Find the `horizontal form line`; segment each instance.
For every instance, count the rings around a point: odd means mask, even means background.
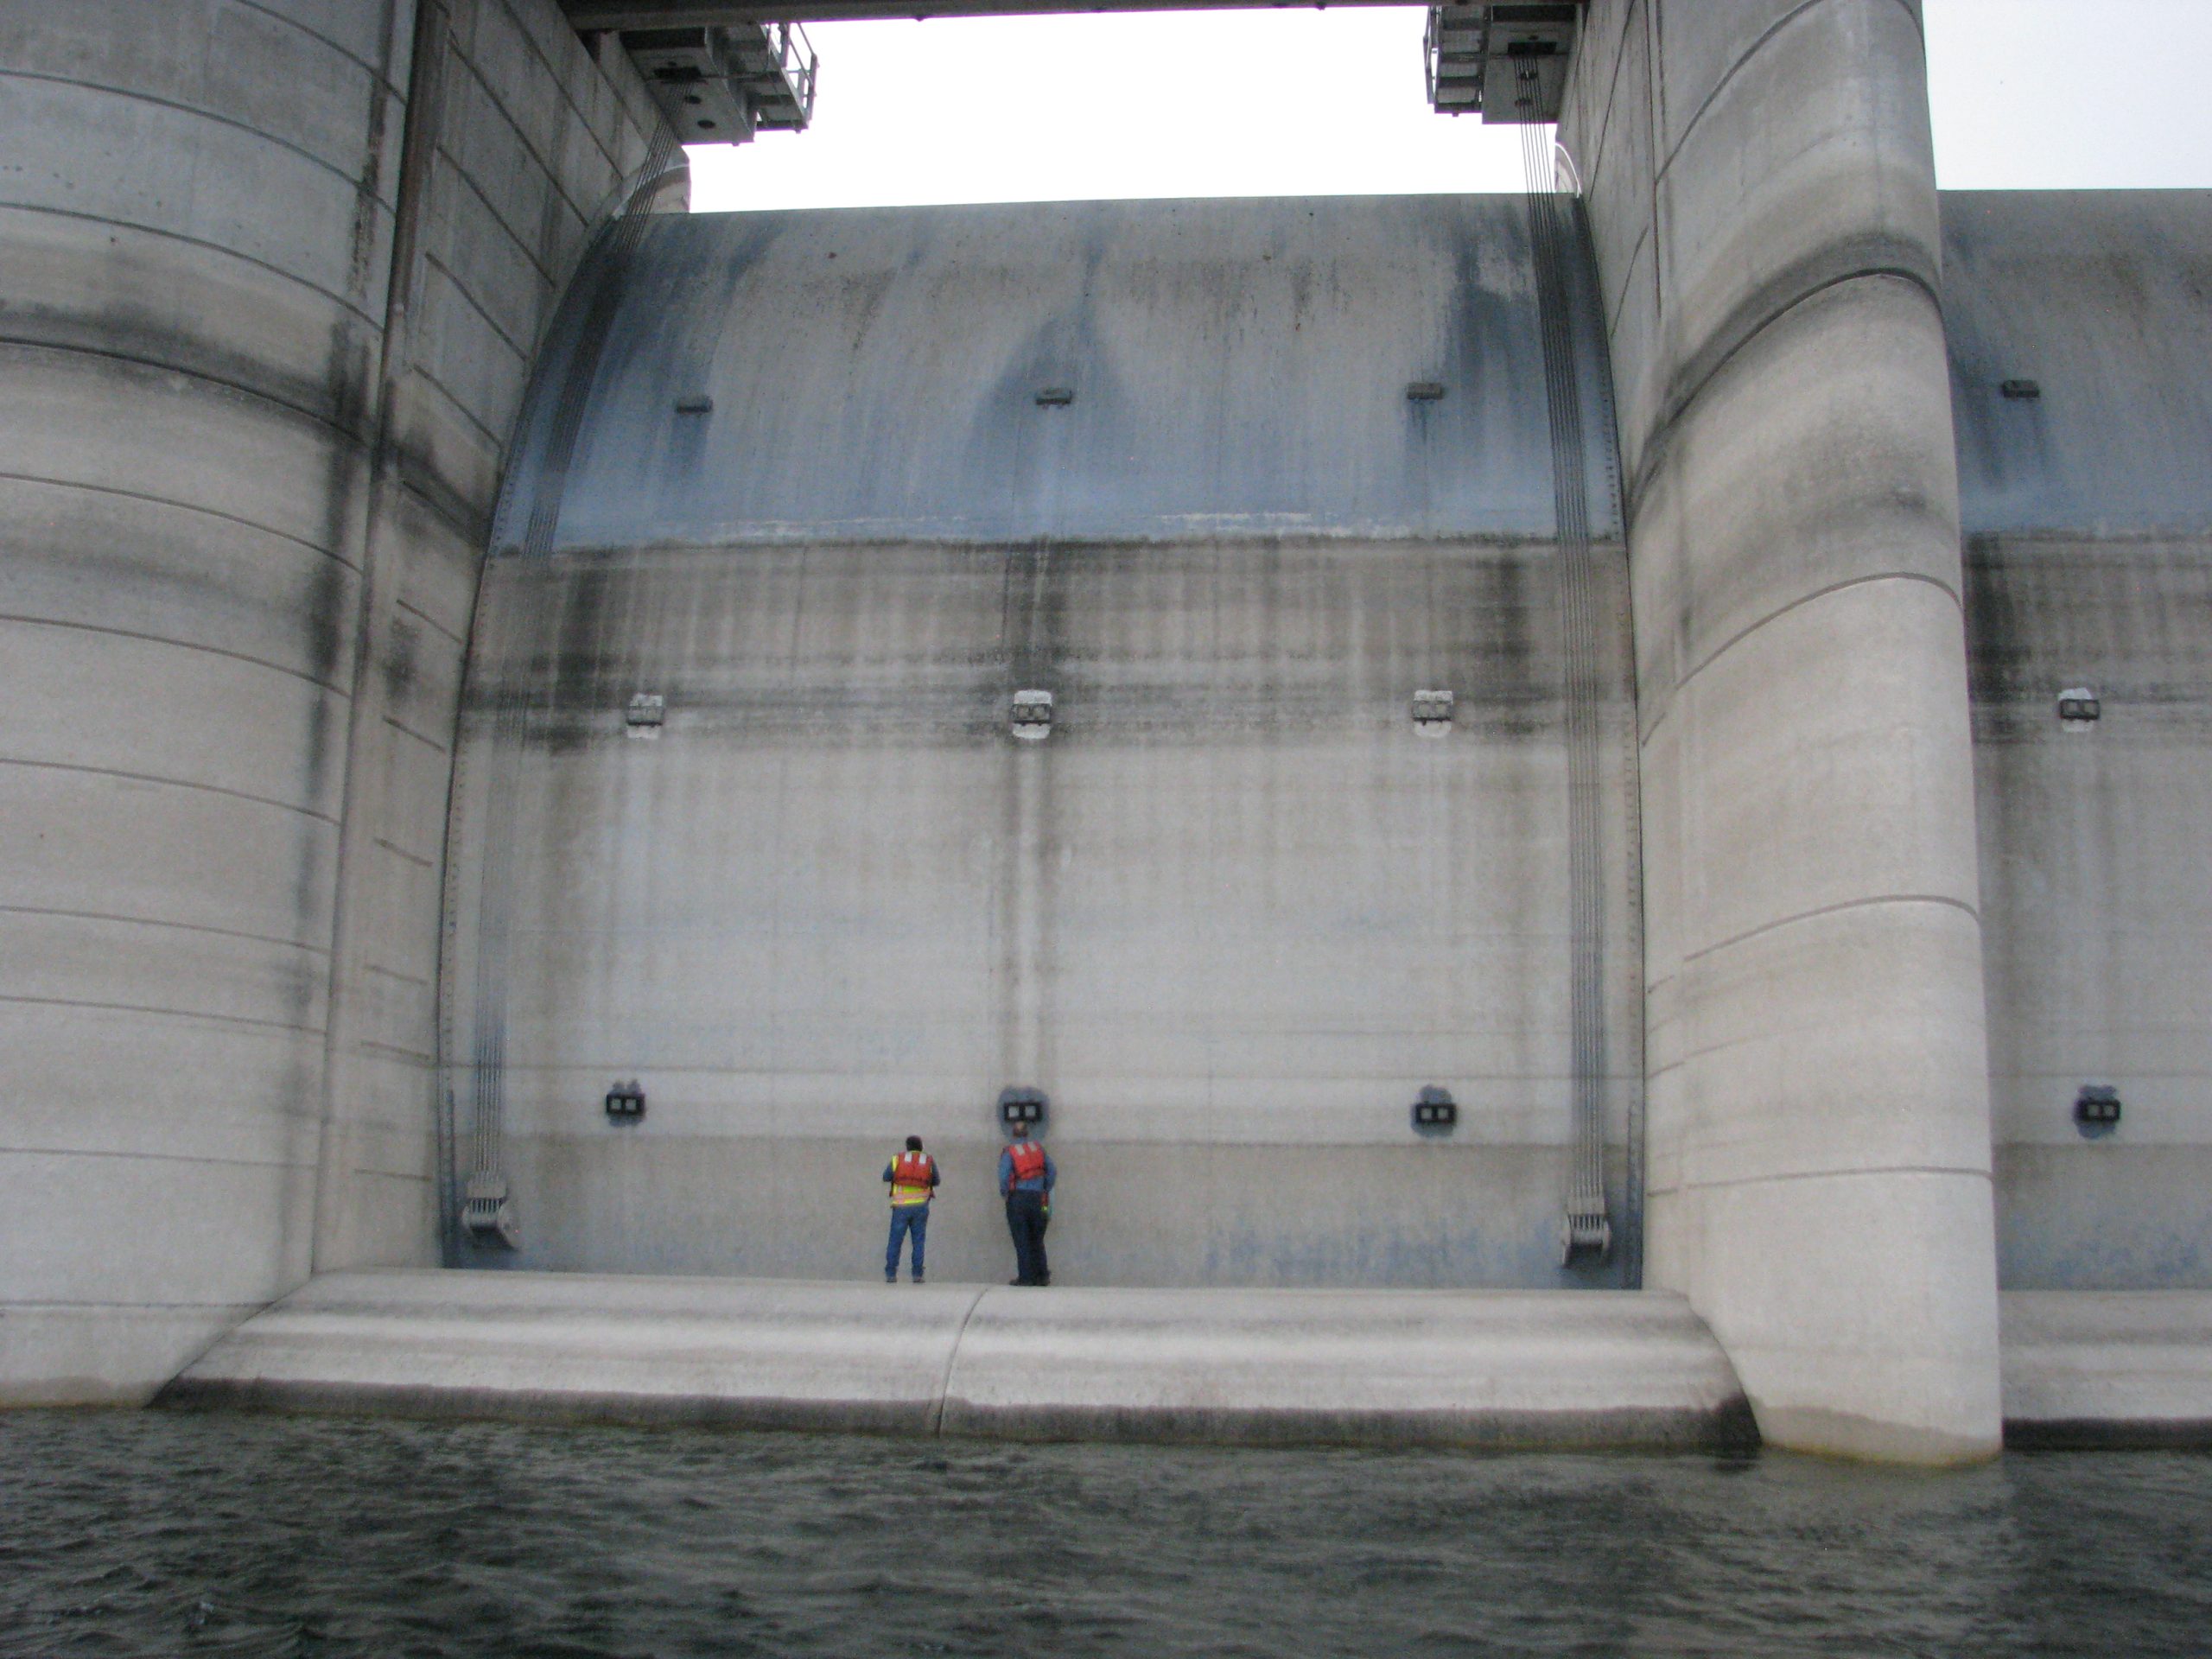
[[[402,596],[394,600],[394,607],[415,617],[441,636],[465,651],[467,642],[464,637],[419,607]]]
[[[262,1309],[270,1306],[273,1299],[254,1298],[236,1301],[205,1302],[188,1301],[156,1302],[115,1301],[89,1299],[61,1300],[11,1299],[0,1300],[0,1308],[30,1310],[142,1310],[155,1313],[225,1312]]]
[[[449,752],[447,746],[405,724],[394,715],[387,713],[381,717],[384,724],[432,750],[436,754],[444,758]]]
[[[91,358],[132,365],[159,373],[175,375],[208,385],[294,416],[330,434],[339,447],[366,454],[371,446],[372,433],[351,429],[329,415],[276,396],[262,388],[164,359],[81,344],[0,336],[0,341],[15,349]]]
[[[527,378],[531,362],[529,346],[515,341],[505,325],[490,313],[485,300],[479,296],[451,266],[435,254],[425,251],[423,256],[423,264],[441,274],[469,309],[475,313],[502,349],[513,358]]]
[[[207,250],[260,270],[326,299],[368,326],[380,340],[383,320],[343,295],[333,292],[298,273],[228,245],[190,235],[166,227],[114,218],[111,215],[41,204],[0,202],[0,213],[12,212],[44,215],[130,232]]]
[[[1665,179],[1675,160],[1724,91],[1745,67],[1761,54],[1773,39],[1801,19],[1832,0],[1804,0],[1792,10],[1773,22],[1732,60],[1684,126],[1681,137],[1656,170],[1653,181],[1654,190]],[[1915,13],[1910,0],[1894,0],[1912,23],[1916,33],[1922,33],[1921,20]],[[1662,76],[1661,96],[1664,97],[1663,65],[1649,65],[1654,73]]]
[[[214,794],[270,807],[336,827],[338,820],[332,815],[310,808],[219,785],[102,766],[0,756],[0,766],[107,777]]]
[[[372,845],[426,871],[434,871],[436,867],[435,861],[402,848],[384,836],[372,836]]]
[[[0,469],[0,481],[15,481],[41,486],[111,496],[239,525],[307,550],[317,556],[339,564],[359,576],[361,568],[337,550],[255,520],[194,503],[105,484]],[[36,347],[42,350],[65,350],[69,348]]]
[[[455,51],[454,59],[480,87],[563,201],[580,221],[584,242],[591,238],[593,203],[577,204],[556,159],[540,155],[532,132],[518,118],[472,54]],[[609,151],[584,111],[570,94],[566,74],[547,59],[534,35],[515,16],[512,7],[499,0],[513,30],[543,68],[562,101],[569,107],[580,128],[602,158],[611,176],[610,193],[624,183],[624,171],[616,156]],[[628,105],[622,102],[611,78],[607,78],[609,91],[614,94],[618,110],[618,124],[632,118]]]
[[[1749,327],[1708,365],[1694,384],[1683,389],[1650,424],[1650,433],[1636,474],[1624,489],[1625,517],[1632,518],[1648,493],[1652,479],[1667,461],[1674,446],[1675,435],[1693,409],[1738,355],[1797,309],[1832,290],[1856,282],[1885,279],[1902,282],[1918,290],[1934,308],[1939,326],[1942,321],[1942,297],[1922,272],[1894,265],[1868,265],[1834,274],[1805,287]]]
[[[81,1009],[202,1020],[255,1029],[276,1030],[299,1036],[321,1037],[326,1034],[323,1027],[257,1018],[119,1002],[0,993],[0,1003]]]
[[[0,1147],[0,1156],[76,1158],[209,1165],[224,1167],[289,1170],[307,1173],[318,1167],[315,1160],[261,1160],[143,1150],[36,1147]],[[315,1116],[279,1112],[271,1116],[280,1122],[289,1122],[306,1128],[316,1123]]]
[[[336,39],[271,8],[265,0],[232,0],[232,3],[246,6],[327,47],[334,54],[362,68],[374,86],[400,98],[404,104],[406,89],[391,81],[380,66],[363,58]]]
[[[428,1069],[435,1069],[436,1064],[435,1056],[373,1039],[364,1039],[356,1040],[353,1046],[359,1052],[380,1054],[399,1058]]]
[[[1677,695],[1731,649],[1774,621],[1816,601],[1864,587],[1891,582],[1916,582],[1932,587],[1949,599],[1954,607],[1962,609],[1961,596],[1955,588],[1922,572],[1890,571],[1846,579],[1800,595],[1751,622],[1721,643],[1683,675],[1674,690]]]
[[[183,114],[232,130],[276,149],[300,158],[342,184],[347,195],[357,199],[362,194],[365,180],[280,134],[212,109],[153,93],[139,87],[115,86],[76,76],[62,76],[18,67],[0,68],[0,77],[77,89]],[[378,194],[370,197],[386,220],[395,217],[394,204]]]
[[[1810,920],[1849,911],[1891,905],[1938,905],[1959,910],[1980,924],[1977,907],[1955,898],[1942,894],[1897,893],[1842,901],[1801,912],[1752,928],[1731,938],[1684,955],[1685,965],[1764,934]]]
[[[1709,1180],[1685,1179],[1668,1192],[1718,1190],[1767,1184],[1798,1183],[1829,1179],[1861,1179],[1902,1174],[1961,1177],[1988,1183],[1993,1179],[1990,1169],[1967,1166],[1887,1165],[1870,1167],[1795,1172]],[[1677,1154],[1678,1160],[1685,1162],[1699,1154],[1688,1153]]]
[[[74,909],[0,903],[0,913],[26,914],[172,929],[271,945],[321,957],[330,956],[329,947],[295,940],[201,924],[161,918]]]
[[[149,643],[181,651],[222,658],[298,680],[327,692],[342,700],[350,701],[349,694],[336,683],[295,668],[231,649],[142,631],[71,620],[33,616],[0,612],[0,622],[83,632]]]

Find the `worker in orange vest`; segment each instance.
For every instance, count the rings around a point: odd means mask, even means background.
[[[1020,1286],[1045,1287],[1050,1284],[1050,1273],[1044,1240],[1057,1172],[1051,1158],[1031,1135],[1027,1123],[1016,1122],[1010,1127],[1012,1140],[1001,1154],[998,1178],[1017,1258],[1017,1276],[1011,1283]]]
[[[925,1249],[929,1211],[939,1179],[936,1160],[925,1153],[919,1135],[908,1135],[905,1149],[887,1164],[881,1178],[889,1186],[891,1223],[885,1265],[886,1283],[896,1283],[902,1240],[912,1234],[912,1282],[925,1283]]]

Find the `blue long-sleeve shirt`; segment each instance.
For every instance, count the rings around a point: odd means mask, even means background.
[[[1049,1153],[1046,1154],[1041,1176],[1033,1176],[1019,1183],[1013,1180],[1014,1166],[1011,1147],[1001,1150],[998,1170],[998,1181],[1002,1195],[1016,1190],[1039,1192],[1049,1195],[1056,1183],[1057,1171]]]

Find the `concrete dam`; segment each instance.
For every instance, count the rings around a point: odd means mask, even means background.
[[[814,72],[787,23],[868,8],[537,0],[100,0],[0,20],[0,111],[22,160],[0,178],[0,1008],[7,1054],[0,1401],[216,1401],[1001,1433],[1798,1448],[1944,1463],[2018,1445],[2201,1440],[2212,1431],[2212,1128],[2202,864],[2212,540],[2212,193],[1938,194],[1916,8],[1893,0],[1439,7],[1430,26],[1432,101],[1558,131],[1532,195],[1141,202],[688,216],[679,138],[805,121]],[[1060,1170],[1051,1290],[1009,1289],[993,1171],[1007,1111],[1035,1110]],[[882,1169],[908,1133],[942,1163],[929,1286],[881,1287]]]

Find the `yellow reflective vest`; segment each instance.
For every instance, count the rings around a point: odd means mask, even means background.
[[[901,1152],[893,1159],[890,1201],[896,1207],[927,1203],[931,1199],[937,1173],[933,1159],[925,1153]]]

